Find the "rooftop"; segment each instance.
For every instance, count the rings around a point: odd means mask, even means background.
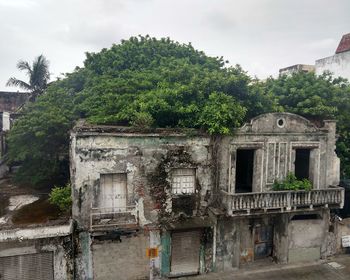
[[[20,187],[12,183],[10,178],[0,180],[0,230],[16,228],[27,228],[54,225],[60,225],[68,223],[69,219],[68,215],[61,213],[57,207],[49,203],[48,198],[48,193],[43,193],[31,188],[22,186]]]
[[[86,119],[82,119],[77,122],[72,131],[81,135],[110,134],[131,134],[135,135],[140,134],[145,134],[149,135],[152,134],[156,136],[160,135],[167,136],[185,136],[190,135],[194,136],[199,135],[197,136],[209,135],[205,131],[197,129],[185,128],[162,128],[134,127],[126,126],[110,125],[106,125],[92,124],[85,120]]]
[[[350,51],[350,33],[343,35],[341,40],[337,48],[335,53],[337,54],[340,53],[348,51]]]

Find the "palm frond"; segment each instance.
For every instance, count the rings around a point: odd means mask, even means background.
[[[7,81],[6,86],[14,86],[19,87],[23,89],[31,91],[32,89],[32,87],[30,85],[23,81],[17,79],[13,77],[12,77]]]
[[[45,56],[41,55],[34,60],[32,68],[32,74],[30,77],[30,84],[35,88],[41,89],[45,88],[50,77],[49,68],[49,63]]]
[[[31,67],[27,61],[21,60],[17,63],[17,68],[20,70],[26,70],[28,72],[28,76],[32,75],[32,71],[33,72]]]

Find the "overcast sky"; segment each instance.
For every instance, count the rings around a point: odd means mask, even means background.
[[[5,86],[7,79],[12,76],[23,79],[26,77],[16,69],[16,62],[21,59],[32,61],[38,54],[44,54],[49,60],[53,79],[63,73],[72,71],[77,66],[82,66],[86,52],[96,52],[131,36],[140,34],[158,37],[168,37],[183,43],[191,42],[194,47],[212,56],[222,56],[233,64],[239,64],[252,75],[264,78],[270,75],[276,76],[280,68],[300,63],[311,64],[317,59],[333,55],[342,35],[350,32],[350,0],[166,0],[0,0],[0,90],[17,90]]]

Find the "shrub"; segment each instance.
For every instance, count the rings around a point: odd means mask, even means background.
[[[70,184],[68,184],[64,187],[54,187],[51,191],[49,198],[50,203],[55,205],[59,207],[59,209],[63,212],[67,212],[70,210],[72,202],[71,197],[71,188]]]
[[[298,180],[294,174],[292,173],[288,173],[288,174],[284,180],[280,182],[276,180],[273,185],[273,187],[272,187],[274,191],[293,190],[295,191],[300,190],[304,190],[308,191],[312,189],[312,184],[309,179]]]

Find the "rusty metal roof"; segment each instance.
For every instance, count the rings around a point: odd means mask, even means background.
[[[336,50],[336,54],[339,53],[343,52],[350,51],[350,33],[344,35],[343,36]]]

